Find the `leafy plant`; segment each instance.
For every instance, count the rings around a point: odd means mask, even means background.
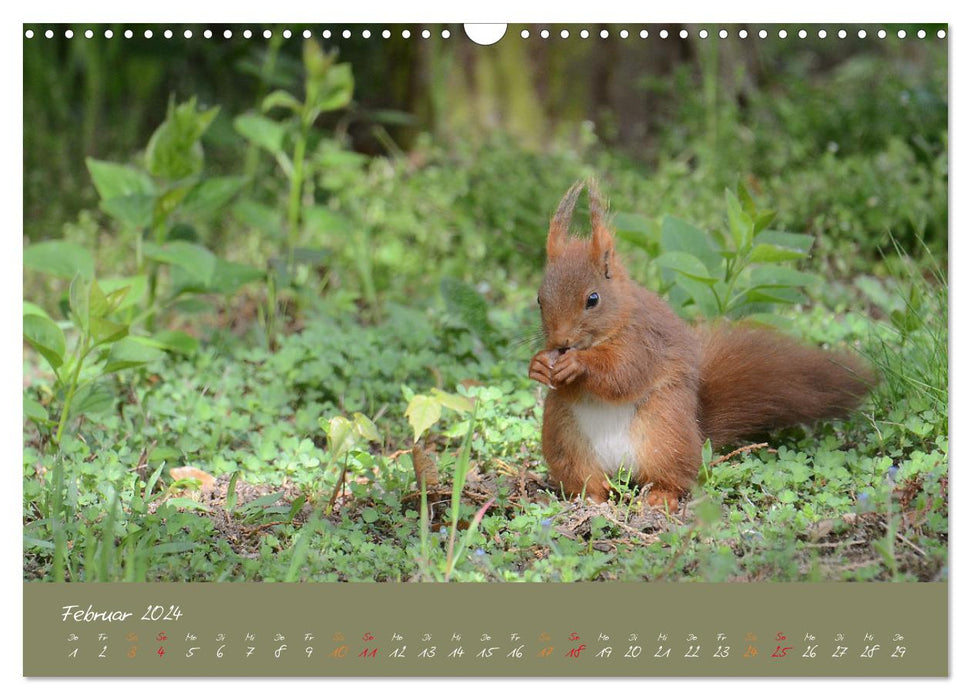
[[[249,266],[219,258],[199,242],[199,233],[187,221],[210,216],[224,208],[242,187],[244,180],[239,176],[203,177],[204,157],[201,139],[218,113],[218,107],[197,111],[195,97],[179,105],[170,100],[166,118],[150,137],[141,168],[88,158],[87,166],[100,199],[100,207],[134,238],[137,275],[133,281],[147,290],[143,308],[135,319],[154,329],[158,311],[174,304],[187,294],[212,292],[229,295],[244,284],[262,277],[262,272]],[[169,294],[160,299],[160,269],[167,265],[171,272]]]
[[[795,270],[786,264],[806,257],[813,241],[812,236],[774,231],[767,228],[775,217],[774,211],[758,209],[745,187],[740,184],[737,195],[726,189],[727,231],[717,229],[713,235],[675,217],[666,216],[662,223],[660,237],[660,255],[653,261],[662,271],[669,299],[678,311],[684,315],[699,313],[708,318],[721,316],[736,319],[747,316],[770,322],[779,322],[771,313],[776,304],[796,304],[806,301],[801,289],[818,279],[813,275]]]
[[[262,148],[273,156],[289,182],[286,215],[288,271],[292,269],[300,238],[304,206],[304,187],[313,180],[305,171],[308,162],[307,153],[313,126],[321,114],[346,108],[351,102],[354,84],[350,63],[336,64],[336,53],[325,53],[316,41],[308,40],[303,44],[303,62],[305,71],[304,96],[302,101],[288,91],[280,89],[273,91],[262,100],[261,112],[266,113],[278,109],[290,112],[290,118],[281,122],[259,114],[249,113],[238,116],[234,121],[235,128],[246,139]],[[292,150],[287,149],[288,141]]]
[[[96,280],[78,276],[72,282],[70,290],[70,317],[78,336],[71,352],[67,353],[67,341],[63,331],[41,308],[32,305],[26,306],[23,321],[24,339],[42,355],[55,374],[54,392],[60,399],[60,417],[54,424],[53,443],[59,445],[68,421],[103,403],[106,393],[110,400],[112,393],[99,381],[107,375],[119,370],[143,365],[164,356],[161,344],[150,339],[129,336],[130,325],[117,319],[117,314],[123,307],[131,287],[123,287],[106,293]],[[46,412],[35,400],[26,405],[26,414],[40,423],[48,423]]]

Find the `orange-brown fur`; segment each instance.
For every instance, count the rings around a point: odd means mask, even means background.
[[[586,240],[569,237],[569,221],[583,183],[577,183],[565,196],[551,222],[547,243],[547,267],[539,295],[546,345],[530,362],[530,377],[550,387],[545,403],[542,441],[551,477],[568,496],[583,494],[600,502],[609,496],[607,470],[584,431],[576,406],[607,407],[609,415],[634,409],[628,429],[622,427],[620,444],[631,446],[633,464],[625,464],[639,485],[651,485],[647,503],[673,508],[697,478],[703,442],[708,437],[716,447],[760,431],[843,415],[857,405],[875,380],[869,369],[852,357],[811,348],[769,329],[743,325],[694,329],[679,318],[662,299],[631,281],[616,254],[612,235],[606,224],[604,208],[594,185],[589,183],[592,235]],[[599,298],[590,308],[593,293]]]

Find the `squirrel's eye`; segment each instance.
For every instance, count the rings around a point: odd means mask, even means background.
[[[536,299],[537,305],[539,305],[541,308],[542,304],[541,301],[539,296],[538,295]]]
[[[599,297],[598,293],[594,292],[587,297],[586,303],[586,309],[591,309],[595,307],[599,302]]]

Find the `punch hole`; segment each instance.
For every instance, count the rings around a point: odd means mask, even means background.
[[[708,31],[705,29],[703,29],[699,31],[699,37],[702,39],[707,39],[709,35]]]
[[[718,34],[719,38],[724,40],[728,38],[728,31],[724,29],[721,29]]]
[[[798,33],[798,38],[803,39],[807,38],[808,34],[806,30],[805,29],[801,29]]]
[[[589,36],[589,31],[585,29],[582,29],[579,34],[582,39],[587,39]]]
[[[45,37],[49,39],[53,38],[54,34],[53,30],[48,29],[45,33]]]
[[[738,34],[739,38],[745,39],[748,35],[748,33],[746,29],[741,29]]]
[[[939,39],[943,39],[946,38],[947,33],[944,29],[940,29],[939,31],[938,29],[937,35]]]
[[[764,29],[763,29],[759,31],[758,35],[760,39],[766,39],[768,35],[768,32]]]
[[[212,31],[208,29],[205,29],[203,33],[204,38],[209,39],[211,39],[213,35]]]
[[[345,29],[342,33],[342,37],[345,39],[349,39],[351,36],[351,32],[349,29]]]
[[[629,34],[628,30],[624,29],[623,28],[620,32],[620,36],[623,40],[624,39],[628,38]]]
[[[858,38],[863,39],[867,37],[867,31],[862,29],[858,31]]]
[[[917,33],[917,37],[923,40],[926,36],[926,31],[922,29],[919,29]]]
[[[882,39],[886,38],[887,34],[885,30],[881,29],[877,32],[877,34],[878,38]]]
[[[303,32],[303,38],[306,39],[310,39],[312,35],[312,33],[309,29],[305,29]]]
[[[184,38],[188,39],[192,39],[193,34],[192,30],[186,29],[183,34]]]
[[[105,38],[109,39],[113,37],[113,31],[109,29],[106,29],[104,33]]]
[[[89,39],[93,38],[94,34],[93,31],[89,29],[90,30],[86,30],[84,34],[85,38]]]
[[[668,36],[668,32],[666,29],[662,29],[659,33],[659,35],[662,39],[666,39]],[[646,35],[646,30],[642,30],[642,38],[646,38],[647,34]]]
[[[441,33],[441,37],[444,39],[449,39],[451,35],[450,31],[447,29],[443,29]]]
[[[778,33],[779,38],[783,39],[787,38],[788,34],[786,30],[785,29],[781,29]]]
[[[247,29],[243,31],[243,37],[249,40],[252,36],[252,31],[248,29]]]
[[[130,39],[134,36],[134,32],[132,30],[128,29],[124,31],[124,37],[128,39]]]
[[[842,39],[846,38],[847,34],[846,30],[842,29],[841,29],[837,32],[837,36],[841,39]]]
[[[29,29],[25,31],[25,36],[28,40],[34,37],[34,31]]]
[[[474,43],[485,46],[494,44],[501,40],[505,34],[507,28],[507,24],[465,24],[463,27],[466,34]],[[548,31],[543,29],[542,35],[544,39],[548,37]]]
[[[271,30],[268,29],[263,31],[263,38],[268,39],[272,38],[272,34]]]
[[[65,37],[69,39],[73,38],[74,34],[72,30],[69,29],[65,31]]]
[[[645,29],[640,31],[639,35],[641,39],[646,39],[649,35],[648,31]],[[662,31],[662,37],[666,37],[666,31]]]
[[[542,29],[540,33],[541,38],[545,39],[549,38],[550,34],[549,30],[545,29]]]
[[[827,35],[827,34],[826,30],[822,29],[820,29],[817,34],[817,36],[821,39],[825,39]]]
[[[527,29],[523,29],[520,33],[521,38],[526,39],[528,39],[530,35],[529,31]]]
[[[283,36],[285,39],[289,39],[292,37],[292,33],[290,29],[285,29],[283,32]]]
[[[688,31],[686,29],[682,29],[681,31],[680,29],[679,35],[681,39],[687,39],[689,35]]]
[[[364,39],[368,39],[371,37],[371,33],[369,29],[366,29],[362,30],[362,36]]]
[[[163,33],[164,38],[169,39],[171,39],[173,35],[173,31],[166,29]]]
[[[382,31],[382,38],[387,39],[391,37],[391,31],[386,29]]]
[[[329,29],[325,29],[322,33],[322,37],[325,39],[330,39],[332,35],[331,31]]]
[[[145,30],[143,34],[144,38],[149,39],[153,38],[153,34],[152,30]]]
[[[423,39],[429,39],[431,35],[431,32],[427,29],[426,29],[422,31],[421,35]]]

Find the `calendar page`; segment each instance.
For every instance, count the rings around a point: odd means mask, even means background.
[[[949,484],[948,317],[948,26],[944,24],[328,23],[324,7],[318,23],[23,23],[23,675],[29,677],[910,677],[948,677]]]

